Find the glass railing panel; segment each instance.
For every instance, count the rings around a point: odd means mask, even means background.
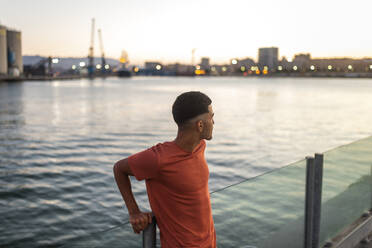
[[[321,225],[320,234],[320,243],[323,244],[328,240],[334,237],[360,217],[363,213],[371,208],[371,189],[372,143],[372,137],[371,137],[337,148],[328,152],[324,153],[323,191],[322,198]]]
[[[219,248],[224,247],[239,247],[252,246],[262,248],[268,247],[303,248],[304,218],[305,181],[306,165],[304,160],[296,163],[271,172],[267,174],[245,181],[241,183],[213,193],[211,197],[213,213],[217,236],[217,243]]]
[[[88,247],[92,248],[99,247],[125,247],[138,248],[142,248],[142,234],[135,234],[132,229],[131,225],[129,223],[125,223],[125,224],[108,229],[104,231],[77,238],[68,242],[61,247],[69,248]]]

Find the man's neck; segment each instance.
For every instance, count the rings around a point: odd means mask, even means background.
[[[193,152],[195,148],[199,145],[200,141],[200,138],[192,134],[186,132],[178,131],[177,138],[176,136],[175,142],[179,147],[188,152]]]

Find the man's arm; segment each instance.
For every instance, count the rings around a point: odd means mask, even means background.
[[[134,176],[130,168],[128,163],[128,159],[126,158],[115,163],[113,169],[116,182],[127,207],[129,214],[130,218],[130,222],[132,226],[135,233],[139,233],[146,228],[149,223],[151,223],[152,219],[151,213],[145,213],[140,211],[136,202],[131,188],[131,184],[129,176]]]

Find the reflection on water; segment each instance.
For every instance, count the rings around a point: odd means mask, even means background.
[[[17,84],[0,84],[0,211],[1,215],[0,246],[18,247],[62,244],[72,238],[103,230],[122,223],[126,220],[126,211],[112,175],[112,166],[115,161],[154,144],[175,138],[176,129],[171,114],[171,106],[176,96],[184,91],[200,90],[208,94],[213,100],[215,119],[214,139],[208,143],[207,158],[210,168],[210,191],[215,190],[303,158],[307,155],[322,151],[370,135],[372,116],[368,114],[372,108],[372,83],[363,79],[295,79],[223,78],[136,78],[130,79],[119,79],[42,82],[28,82]],[[143,182],[134,182],[133,187],[141,206],[149,207]]]

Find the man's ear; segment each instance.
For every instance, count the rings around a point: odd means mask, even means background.
[[[197,123],[197,127],[199,132],[202,132],[204,125],[202,120],[198,120]]]

